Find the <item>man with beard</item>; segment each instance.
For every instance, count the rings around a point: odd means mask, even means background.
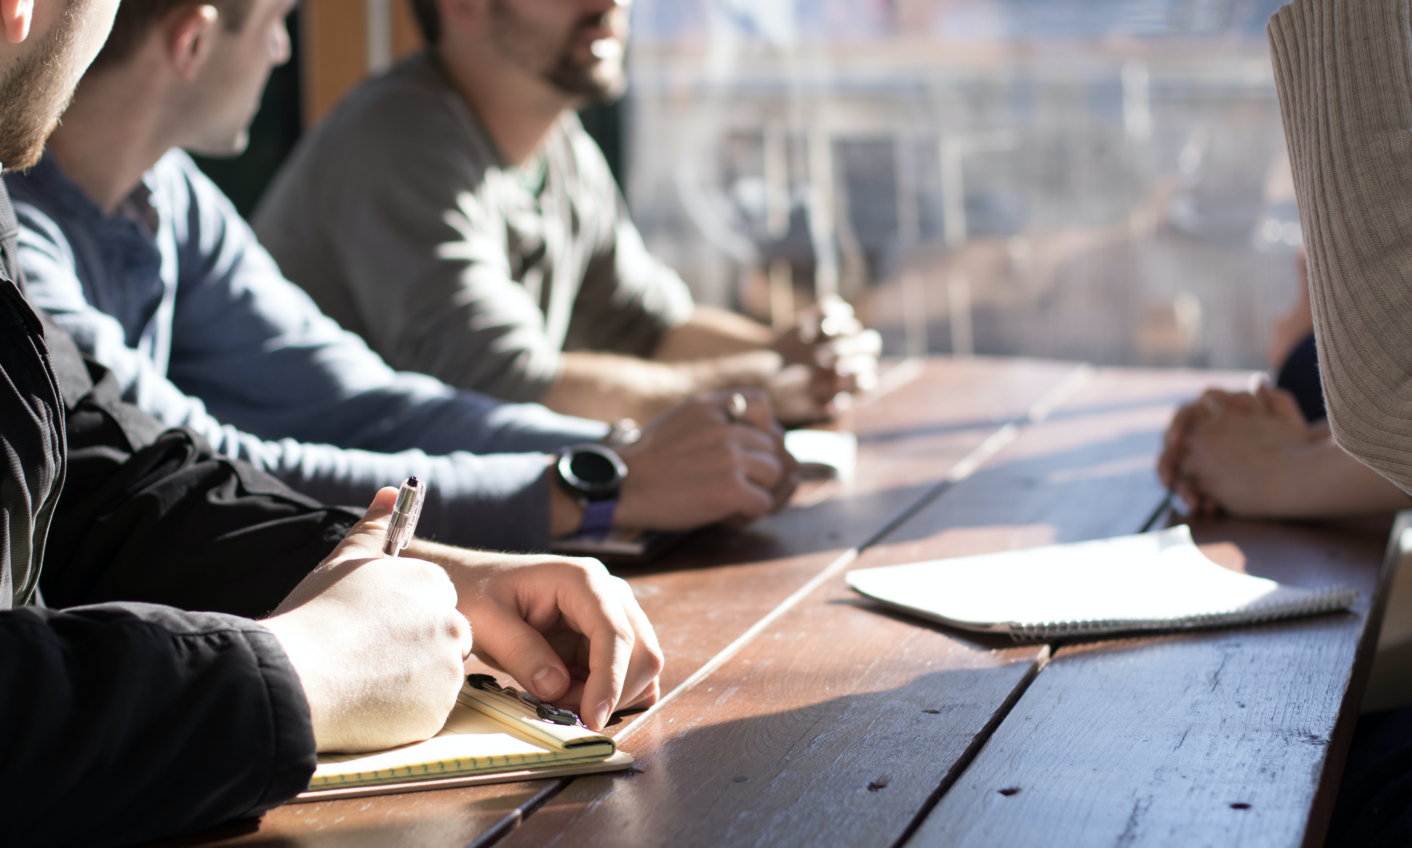
[[[681,404],[644,425],[640,437],[611,447],[593,444],[610,432],[605,423],[560,415],[534,404],[509,404],[414,373],[395,371],[358,337],[342,329],[284,277],[227,199],[183,150],[225,156],[241,151],[269,71],[290,56],[284,21],[293,0],[127,0],[117,13],[112,37],[88,71],[40,163],[28,173],[6,176],[22,226],[19,253],[34,303],[72,334],[81,349],[111,371],[124,398],[166,424],[199,431],[223,455],[248,461],[310,496],[328,503],[362,503],[381,485],[415,475],[429,487],[420,529],[440,541],[496,550],[544,551],[552,536],[613,527],[684,531],[723,520],[750,520],[786,503],[796,481],[764,394],[745,391],[742,415],[729,392]],[[597,488],[573,485],[559,469],[600,462]]]
[[[628,3],[608,0],[413,0],[429,49],[368,82],[346,99],[300,147],[272,186],[255,218],[257,232],[286,275],[306,289],[327,314],[361,335],[395,367],[427,373],[448,383],[510,400],[540,402],[556,411],[609,421],[622,417],[645,419],[699,392],[732,387],[767,388],[782,422],[801,423],[830,415],[841,395],[871,382],[876,369],[877,335],[862,330],[845,303],[828,304],[779,335],[734,313],[695,305],[680,277],[647,251],[632,223],[601,152],[580,126],[573,109],[621,96]]]
[[[363,516],[313,503],[245,464],[218,457],[190,430],[169,430],[118,399],[111,374],[81,358],[72,340],[27,303],[16,257],[17,226],[7,193],[0,188],[0,517],[0,842],[21,845],[126,845],[263,811],[307,787],[317,750],[362,751],[424,739],[439,729],[456,698],[472,639],[465,615],[477,620],[477,653],[531,682],[543,683],[535,669],[547,664],[564,699],[580,701],[587,720],[601,726],[599,709],[653,701],[661,658],[650,629],[625,585],[588,562],[473,554],[416,541],[409,552],[438,562],[380,556],[394,490],[382,489]],[[0,3],[0,157],[8,168],[32,166],[86,65],[103,43],[118,0],[32,0]],[[155,594],[198,598],[215,583],[227,587],[226,606],[121,602],[51,610],[43,604],[39,571],[59,562],[86,572],[90,591],[142,602]],[[260,622],[230,614],[231,606],[274,614]]]

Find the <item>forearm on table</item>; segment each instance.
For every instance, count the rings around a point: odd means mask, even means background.
[[[756,350],[705,360],[686,362],[663,363],[612,354],[577,352],[564,354],[559,377],[542,398],[544,405],[557,412],[605,421],[632,418],[644,423],[695,396],[724,388],[764,388],[781,366],[779,356],[770,351]]]
[[[689,320],[664,334],[653,353],[653,358],[660,362],[678,362],[767,349],[774,339],[774,333],[767,327],[741,315],[725,310],[697,304]]]
[[[1308,253],[1310,297],[1332,430],[1342,447],[1405,490],[1412,490],[1412,273],[1412,218],[1407,214],[1406,198],[1412,191],[1412,146],[1405,128],[1412,125],[1412,48],[1407,39],[1412,13],[1407,2],[1333,2],[1329,0],[1299,0],[1273,16],[1269,29],[1277,85]]]
[[[1412,499],[1388,480],[1344,451],[1331,437],[1310,444],[1300,461],[1290,464],[1298,470],[1297,477],[1281,487],[1284,501],[1278,517],[1289,518],[1331,518],[1384,513],[1412,507]]]

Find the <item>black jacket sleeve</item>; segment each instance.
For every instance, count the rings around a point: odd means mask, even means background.
[[[46,604],[58,606],[132,600],[253,617],[266,616],[313,567],[327,556],[360,516],[355,512],[317,503],[248,464],[216,455],[203,439],[187,429],[164,430],[154,419],[120,399],[116,380],[99,365],[83,359],[64,331],[46,322],[55,368],[67,408],[68,464],[66,481],[54,516],[40,584]]]
[[[181,562],[202,563],[205,540],[224,553],[222,539],[247,530],[274,545],[278,576],[291,584],[311,566],[326,552],[346,515],[263,493],[264,479],[244,486],[239,469],[222,470],[187,436],[156,438],[149,420],[127,407],[114,406],[94,420],[148,436],[142,445],[114,437],[111,429],[82,430],[95,472],[80,476],[75,516],[62,527],[51,524],[65,469],[65,406],[60,390],[84,388],[71,396],[101,402],[79,359],[51,355],[57,350],[77,351],[61,331],[46,332],[12,280],[15,218],[0,183],[0,845],[119,845],[198,828],[262,810],[305,788],[314,767],[314,742],[307,703],[296,674],[274,636],[254,622],[229,616],[129,604],[56,611],[23,607],[35,599],[33,589],[55,550],[90,574],[116,581],[116,565],[140,572],[134,557],[177,560],[176,545],[191,545]],[[212,521],[190,532],[172,523],[171,515],[199,518],[230,503],[265,497],[286,509],[246,526]],[[303,532],[284,534],[281,548],[265,526],[303,521]],[[168,484],[204,467],[206,487]],[[262,607],[273,586],[240,602]],[[117,481],[135,481],[125,496],[113,493]],[[133,523],[125,529],[100,526],[104,520]],[[309,561],[297,558],[302,545]]]
[[[184,612],[142,603],[53,610],[26,608],[0,612],[0,839],[12,845],[122,845],[211,826],[227,819],[260,813],[306,788],[316,762],[307,704],[296,674],[274,636],[255,622],[221,614]]]

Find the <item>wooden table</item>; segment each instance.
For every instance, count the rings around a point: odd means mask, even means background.
[[[167,845],[389,846],[696,845],[1319,845],[1376,640],[1386,521],[1340,526],[1207,521],[1192,526],[1199,543],[1221,564],[1302,586],[1347,581],[1363,593],[1354,611],[1258,627],[1076,644],[1023,646],[968,635],[885,612],[846,589],[842,574],[851,569],[1137,532],[1171,520],[1152,464],[1171,409],[1208,385],[1243,386],[1246,374],[1117,369],[1041,361],[933,359],[898,363],[842,423],[861,438],[856,479],[806,486],[788,509],[737,532],[709,531],[650,567],[621,568],[656,627],[668,657],[661,703],[645,713],[622,717],[611,730],[638,762],[636,772],[296,805]]]

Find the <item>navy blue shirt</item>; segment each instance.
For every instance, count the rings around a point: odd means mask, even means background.
[[[304,292],[286,279],[228,200],[180,150],[165,155],[114,215],[107,215],[65,176],[51,155],[29,173],[5,175],[22,225],[19,254],[32,299],[72,335],[82,351],[112,371],[124,397],[169,427],[185,426],[204,436],[222,456],[243,459],[322,502],[365,505],[377,488],[415,475],[430,482],[421,534],[456,544],[511,550],[542,550],[548,545],[549,481],[545,452],[605,435],[605,424],[555,414],[536,404],[504,404],[415,373],[394,371],[360,339],[321,313]]]

